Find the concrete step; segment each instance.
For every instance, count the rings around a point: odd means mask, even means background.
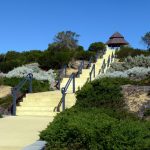
[[[53,117],[57,115],[58,113],[58,112],[44,111],[45,112],[39,111],[17,111],[16,114],[18,116],[46,116]]]
[[[63,96],[61,95],[60,97],[56,96],[54,97],[56,98],[52,97],[54,98],[48,97],[44,97],[46,98],[42,97],[43,98],[38,97],[30,97],[26,98],[26,96],[23,100],[23,102],[30,101],[41,102],[45,102],[49,101],[54,102],[59,100],[57,99],[59,99]],[[71,93],[70,94],[66,94],[66,98],[69,99],[75,98],[75,94]],[[70,90],[72,90],[71,87]]]

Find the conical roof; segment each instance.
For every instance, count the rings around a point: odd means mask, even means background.
[[[115,32],[110,38],[110,39],[113,38],[124,38],[119,32]]]
[[[119,32],[115,32],[109,39],[106,43],[108,45],[112,45],[110,46],[117,45],[121,45],[119,46],[124,45],[128,45],[129,44]]]

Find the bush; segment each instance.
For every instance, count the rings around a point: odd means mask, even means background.
[[[89,61],[91,57],[94,57],[95,56],[95,52],[85,51],[78,51],[77,53],[76,51],[74,58],[77,60],[85,60]]]
[[[42,69],[49,70],[50,68],[53,69],[58,69],[63,68],[61,67],[69,63],[70,60],[72,59],[74,52],[66,50],[67,51],[55,51],[57,52],[48,50],[46,51],[45,51],[38,61],[39,64]]]
[[[5,109],[9,108],[11,106],[12,102],[12,96],[10,95],[7,96],[2,98],[0,98],[0,107],[4,108]]]
[[[55,82],[55,75],[54,71],[50,69],[51,70],[45,71],[40,69],[38,65],[39,64],[34,63],[36,64],[32,64],[24,66],[18,67],[11,71],[6,74],[5,77],[10,78],[16,77],[20,78],[25,77],[30,73],[34,74],[33,75],[33,78],[37,80],[45,81],[49,81],[50,84]]]
[[[140,121],[135,115],[128,112],[122,107],[124,103],[123,96],[121,93],[121,85],[130,84],[135,84],[139,83],[125,78],[104,78],[102,79],[96,80],[86,84],[77,93],[77,101],[76,105],[72,108],[64,111],[56,116],[54,120],[45,130],[41,132],[40,137],[42,140],[46,140],[48,142],[45,150],[53,150],[58,149],[71,150],[69,149],[76,150],[76,149],[83,150],[115,149],[149,149],[150,145],[150,122],[146,121]]]
[[[91,44],[90,45],[88,49],[89,51],[98,52],[102,52],[103,53],[104,52],[106,48],[104,43],[100,42],[96,42]]]
[[[106,73],[99,76],[99,78],[108,77],[112,77],[110,78],[115,77],[130,78],[135,79],[139,79],[141,80],[149,76],[150,76],[150,68],[139,67],[135,67],[124,71],[118,71],[110,72],[106,72]]]
[[[109,116],[103,112],[99,109],[86,109],[84,110],[70,109],[58,115],[54,120],[47,128],[47,129],[41,132],[40,137],[42,140],[46,140],[48,143],[46,149],[47,150],[59,149],[70,150],[70,149],[75,150],[80,149],[85,150],[114,149],[145,149],[150,147],[150,140],[149,138],[150,134],[150,130],[147,124],[143,123],[139,121],[127,120],[119,120]]]
[[[9,71],[14,69],[14,68],[19,66],[20,65],[18,61],[16,60],[10,60],[12,61],[1,62],[0,65],[0,72],[6,73],[9,72]]]
[[[33,79],[32,83],[33,89],[32,88],[33,92],[42,92],[50,90],[49,84],[48,81],[40,81]],[[13,87],[14,87],[20,83],[20,81],[24,78],[8,78],[4,77],[6,78],[1,78],[0,81],[0,85],[7,85]],[[28,89],[28,83],[26,83],[21,90],[24,92],[25,91]]]
[[[123,59],[129,56],[134,57],[138,55],[150,56],[150,52],[149,51],[139,50],[141,49],[136,49],[129,47],[120,47],[122,48],[118,51],[116,53],[117,58],[121,60],[125,60]]]
[[[145,117],[150,116],[150,108],[147,108],[144,112],[144,116],[147,116]]]
[[[80,106],[84,108],[99,107],[101,106],[106,107],[111,106],[116,108],[120,108],[124,103],[123,98],[123,96],[121,92],[121,88],[120,85],[134,82],[129,80],[130,79],[118,78],[104,78],[102,79],[98,79],[93,81],[93,82],[85,84],[81,89],[82,90],[77,91],[77,105],[82,105]]]
[[[149,55],[148,57],[141,55],[139,56],[137,56],[133,57],[129,56],[126,58],[125,58],[124,62],[121,63],[115,62],[111,64],[109,70],[108,68],[107,72],[111,72],[111,73],[115,71],[123,71],[134,68],[134,67],[138,67],[149,68],[150,64],[150,59]]]
[[[6,73],[10,71],[19,66],[21,66],[25,64],[36,62],[37,62],[37,61],[43,52],[38,50],[33,50],[26,52],[21,52],[23,53],[13,51],[9,51],[4,55],[0,55],[0,72],[2,72]]]

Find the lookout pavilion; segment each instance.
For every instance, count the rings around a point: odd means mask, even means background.
[[[130,44],[124,39],[124,35],[123,37],[119,32],[117,32],[113,34],[106,43],[107,46],[108,44],[108,47],[115,48],[120,48],[122,46],[127,46]]]

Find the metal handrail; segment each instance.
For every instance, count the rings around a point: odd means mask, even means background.
[[[73,81],[73,93],[75,93],[75,73],[72,73],[69,78],[65,86],[66,87],[64,87],[61,89],[62,97],[58,105],[58,107],[57,105],[54,109],[55,112],[57,110],[59,113],[61,105],[62,103],[62,109],[64,112],[65,108],[65,99],[66,93],[71,82]]]
[[[90,74],[90,83],[92,80],[92,73],[94,78],[95,78],[95,64],[93,64]]]
[[[104,73],[104,71],[106,67],[105,59],[104,59],[99,73]]]
[[[91,57],[88,63],[87,68],[90,68],[91,66],[91,62],[92,64],[93,57]]]
[[[80,74],[82,74],[82,69],[84,69],[84,61],[85,60],[81,61],[80,66],[79,64],[77,75],[75,76],[80,77]]]
[[[110,63],[111,59],[110,61],[110,54],[107,61],[107,67],[109,67]]]
[[[13,104],[12,109],[12,115],[16,116],[14,115],[16,115],[16,110],[17,96],[17,92],[19,92],[22,87],[23,87],[26,82],[29,82],[29,87],[28,92],[31,93],[32,93],[32,84],[33,74],[29,73],[18,85],[13,88],[12,89]]]
[[[67,65],[64,65],[62,69],[60,71],[58,75],[58,79],[56,85],[55,85],[58,90],[60,90],[60,84],[64,76],[65,78],[66,76],[66,71]]]

